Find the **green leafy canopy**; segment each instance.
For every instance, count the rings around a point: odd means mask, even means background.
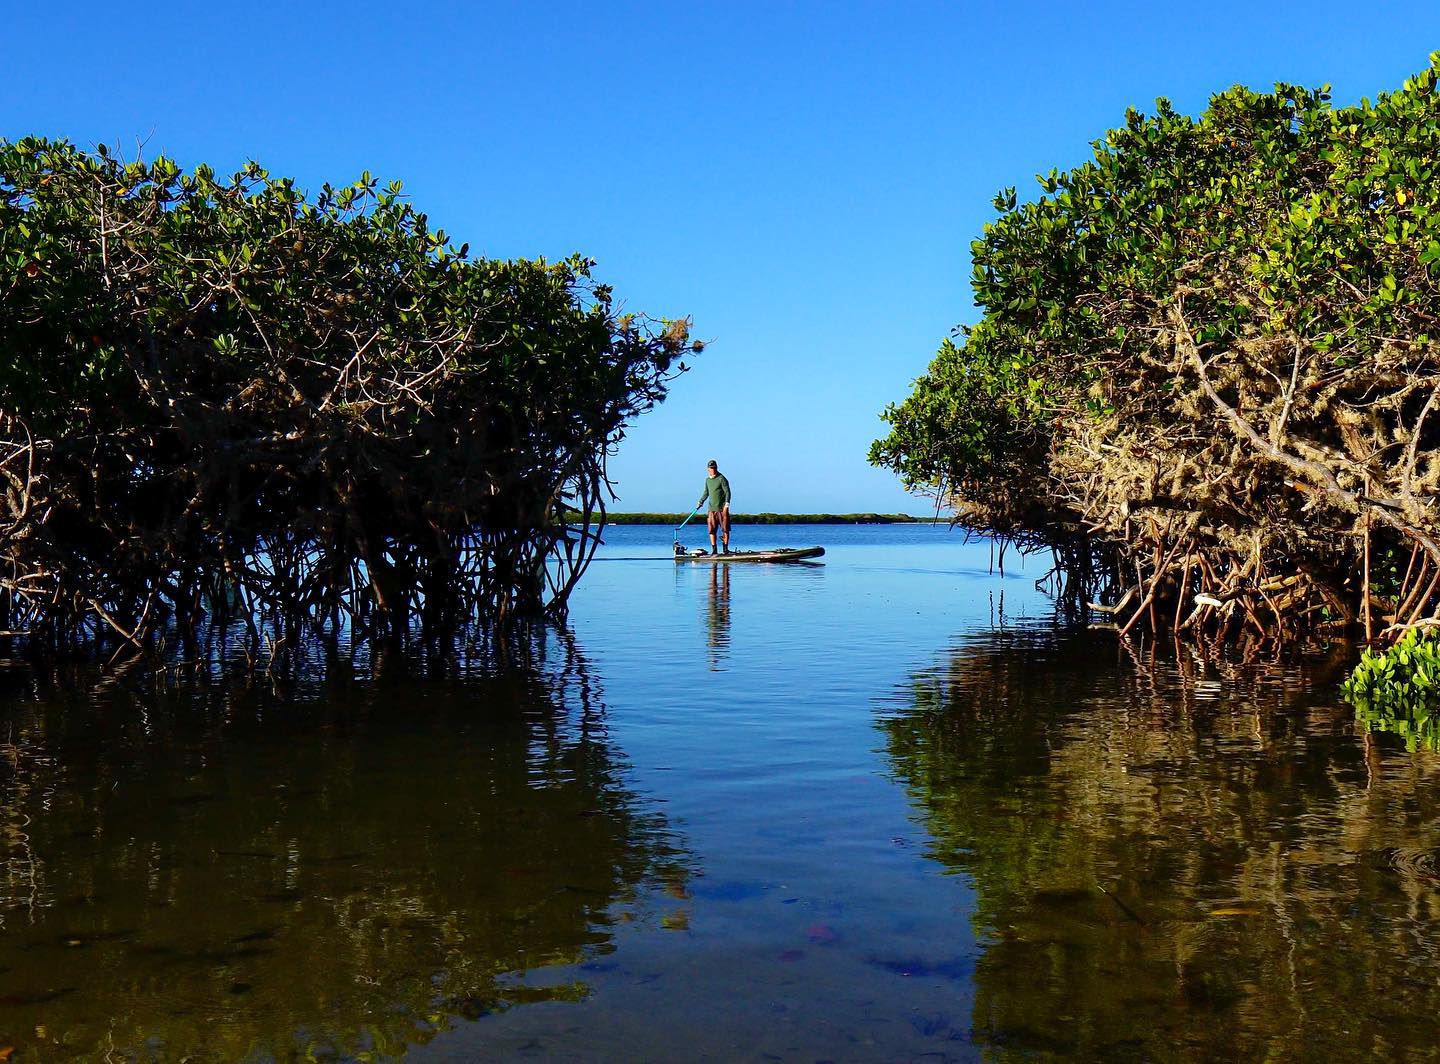
[[[1022,474],[1050,452],[1059,419],[1106,416],[1115,409],[1114,364],[1156,342],[1158,313],[1187,285],[1186,309],[1201,344],[1220,346],[1259,336],[1296,331],[1340,366],[1368,358],[1390,336],[1427,343],[1440,322],[1433,281],[1440,250],[1440,107],[1435,90],[1439,59],[1400,90],[1353,107],[1333,108],[1328,91],[1281,84],[1266,94],[1239,87],[1220,93],[1198,119],[1180,114],[1162,99],[1151,116],[1130,110],[1123,125],[1095,143],[1093,160],[1068,172],[1041,176],[1041,197],[1021,203],[1011,188],[995,199],[999,216],[973,244],[972,284],[982,320],[947,339],[907,400],[884,411],[891,431],[871,448],[871,462],[894,469],[911,488],[945,491],[949,485],[977,485],[997,499],[1013,488],[1029,489]]]

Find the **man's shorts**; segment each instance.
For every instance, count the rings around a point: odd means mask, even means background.
[[[729,534],[731,526],[730,516],[728,510],[707,511],[707,525],[710,534],[715,534],[718,528]]]

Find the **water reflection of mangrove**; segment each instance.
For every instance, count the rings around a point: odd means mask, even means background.
[[[271,704],[231,693],[172,693],[159,700],[111,692],[100,704],[69,698],[12,699],[0,727],[4,876],[0,891],[0,1032],[34,1057],[258,1059],[402,1052],[455,1020],[535,1000],[573,1000],[587,995],[582,968],[546,973],[608,951],[614,923],[646,916],[660,885],[680,894],[685,872],[664,822],[627,791],[615,749],[607,742],[588,677],[531,674],[496,679],[350,688],[309,706]]]
[[[1432,933],[1440,898],[1440,759],[1407,753],[1355,729],[1350,709],[1329,701],[1343,672],[1343,656],[1286,667],[1117,662],[1113,643],[1024,632],[978,639],[914,681],[907,709],[883,723],[891,759],[933,838],[932,857],[973,879],[984,953],[977,966],[972,1036],[995,1057],[1056,1054],[1095,1059],[1356,1059],[1374,1054],[1430,1059],[1438,1053],[1433,1019],[1440,1009],[1440,942]]]
[[[1353,705],[1357,721],[1370,732],[1394,735],[1411,752],[1422,750],[1440,753],[1440,716],[1427,707],[1416,706],[1374,705],[1361,698]]]

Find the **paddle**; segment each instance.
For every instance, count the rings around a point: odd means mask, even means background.
[[[698,513],[699,508],[698,504],[691,512],[679,525],[675,526],[673,534],[673,545],[674,553],[678,554],[683,553],[683,548],[679,542],[679,533],[688,522],[692,518]]]

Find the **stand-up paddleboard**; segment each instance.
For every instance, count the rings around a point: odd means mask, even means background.
[[[820,545],[802,548],[782,548],[767,550],[745,551],[735,551],[719,554],[712,554],[706,550],[698,548],[692,551],[677,550],[675,554],[675,563],[725,563],[756,562],[779,563],[802,561],[823,556],[826,551]]]

